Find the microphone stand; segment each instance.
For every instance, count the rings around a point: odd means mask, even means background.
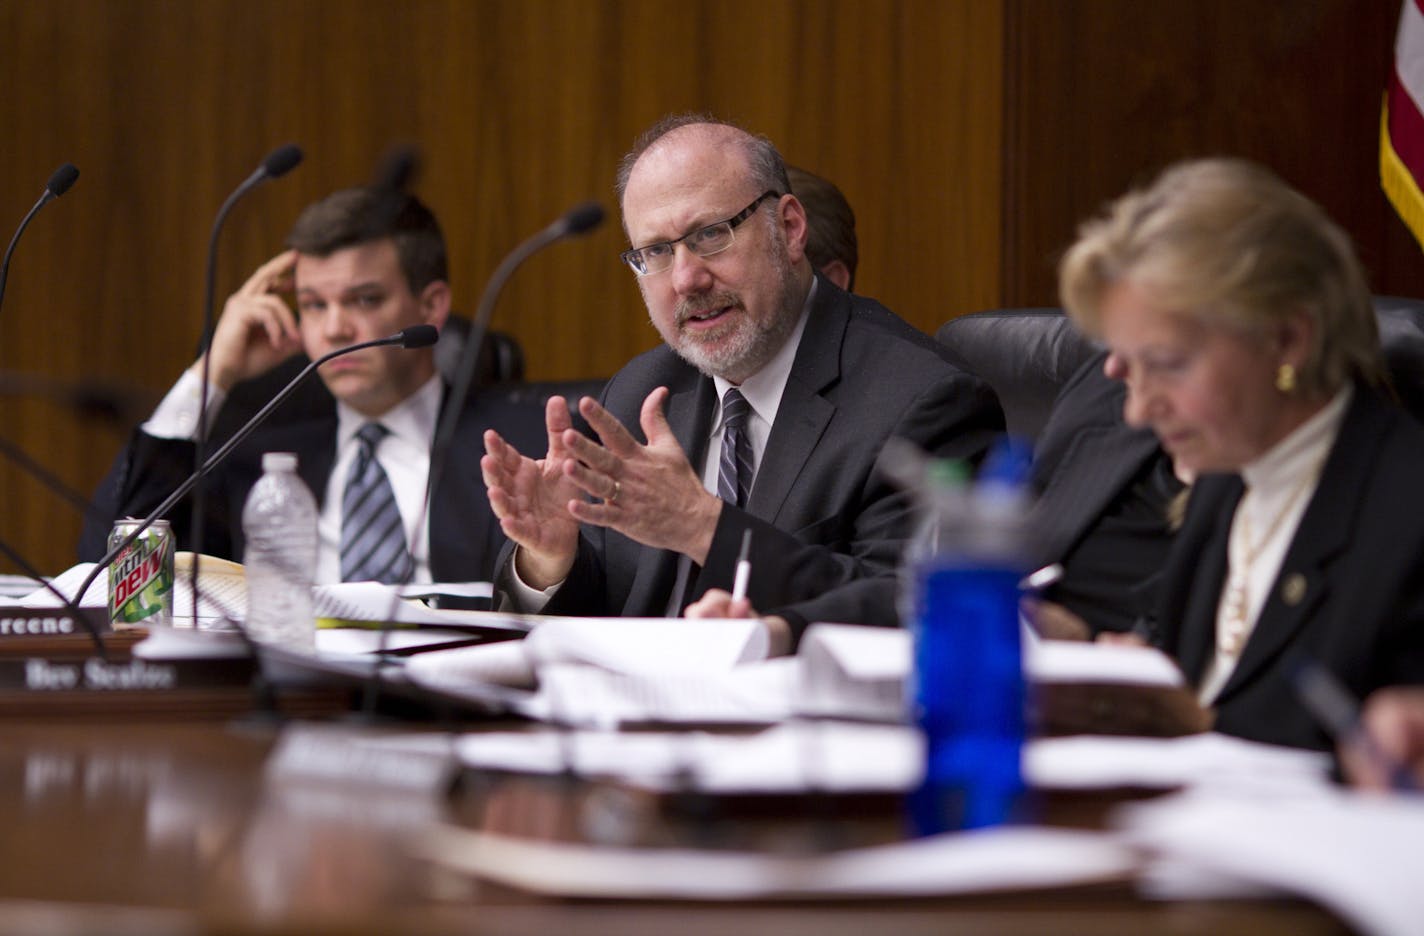
[[[11,240],[0,263],[0,303],[2,303],[8,276],[11,259],[20,237],[32,219],[45,204],[67,192],[77,179],[79,174],[78,169],[69,163],[64,163],[52,174],[43,193],[22,220]]]
[[[101,558],[80,589],[81,596],[99,575],[156,520],[161,518],[189,493],[263,423],[278,406],[282,403],[321,365],[338,356],[372,347],[399,345],[406,347],[420,347],[432,343],[438,334],[432,325],[411,326],[394,335],[337,349],[311,362],[221,446],[191,475],[118,544],[113,547]],[[194,620],[198,616],[194,606]]]
[[[415,527],[417,531],[424,529],[432,496],[442,480],[450,446],[466,404],[495,303],[507,282],[518,267],[530,257],[551,244],[570,236],[580,236],[596,228],[603,221],[604,209],[595,202],[587,202],[575,207],[516,247],[496,268],[481,296],[462,355],[458,363],[450,395],[432,443],[425,491]],[[370,676],[363,699],[362,712],[368,718],[373,716],[382,681],[381,666],[388,648],[389,626],[401,599],[398,593],[393,596],[380,627],[380,636]]]
[[[301,148],[288,143],[271,152],[258,168],[231,193],[221,206],[215,218],[209,240],[205,279],[203,327],[200,342],[202,357],[194,459],[195,466],[203,465],[206,446],[210,358],[208,351],[214,329],[215,283],[218,239],[228,215],[238,201],[268,178],[280,177],[298,165],[304,157]],[[191,573],[194,595],[193,618],[197,618],[197,583],[202,542],[202,526],[204,511],[204,491],[200,485],[194,493],[190,539],[194,560]]]

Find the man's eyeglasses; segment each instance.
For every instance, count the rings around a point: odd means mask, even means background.
[[[620,254],[620,258],[639,276],[660,273],[672,267],[676,245],[682,243],[694,254],[700,257],[712,256],[729,248],[734,242],[734,230],[753,213],[765,199],[781,197],[774,191],[767,191],[758,197],[742,211],[732,217],[695,230],[675,240],[651,244],[640,248],[632,248]]]

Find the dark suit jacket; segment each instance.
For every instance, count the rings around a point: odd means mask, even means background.
[[[1092,534],[1104,512],[1127,491],[1135,478],[1153,461],[1165,457],[1152,430],[1130,428],[1122,419],[1125,389],[1120,382],[1107,378],[1103,372],[1104,352],[1091,357],[1063,387],[1035,447],[1032,481],[1038,497],[1032,518],[1037,540],[1035,559],[1037,566],[1061,561],[1086,537]],[[1125,617],[1148,613],[1156,607],[1156,576],[1121,598],[1133,608]],[[1087,622],[1097,630],[1097,622]]]
[[[1367,388],[1358,388],[1267,602],[1233,673],[1216,700],[1218,730],[1261,741],[1321,749],[1331,747],[1330,740],[1299,702],[1292,686],[1294,660],[1311,657],[1336,674],[1358,698],[1389,684],[1424,682],[1424,427]],[[1164,574],[1160,644],[1176,657],[1190,681],[1199,683],[1213,654],[1217,608],[1227,569],[1227,536],[1244,487],[1237,476],[1203,476],[1194,487],[1187,515]]]
[[[1149,461],[1163,454],[1151,429],[1133,429],[1122,422],[1124,387],[1101,372],[1105,354],[1097,354],[1078,370],[1060,392],[1048,421],[1034,448],[1033,486],[1040,496],[1035,511],[1041,533],[1040,553],[1046,563],[1063,557],[1093,526],[1099,517]]]
[[[541,411],[522,414],[497,405],[477,390],[463,411],[439,488],[433,493],[429,519],[431,572],[435,581],[488,581],[504,537],[490,509],[479,467],[485,428],[494,428],[523,452],[537,453],[546,445]],[[337,419],[334,399],[322,387],[323,403],[291,419],[276,411],[272,423],[252,433],[210,477],[206,486],[203,552],[240,561],[245,548],[240,516],[248,493],[261,474],[261,455],[268,451],[292,451],[298,455],[298,472],[321,503],[336,454]],[[114,496],[117,516],[145,516],[184,481],[193,468],[194,448],[192,442],[154,438],[137,429],[105,483]],[[180,548],[188,548],[191,528],[191,499],[181,502],[169,516]],[[85,549],[92,552],[95,546],[86,539]]]
[[[896,624],[892,587],[850,608],[828,590],[866,576],[892,576],[912,526],[908,500],[873,469],[883,444],[891,435],[905,438],[936,454],[976,458],[1003,427],[1002,413],[988,385],[948,364],[935,342],[874,301],[847,294],[821,279],[746,508],[724,506],[705,567],[694,571],[681,604],[689,603],[711,587],[731,588],[743,530],[752,529],[750,602],[761,612],[785,614],[796,627],[819,619]],[[544,610],[551,614],[658,616],[666,614],[676,581],[679,554],[645,547],[611,530],[584,528],[571,574]],[[667,419],[693,466],[703,466],[716,398],[715,385],[664,345],[633,360],[606,385],[602,403],[641,440],[638,413],[647,394],[660,385],[670,388]],[[507,592],[511,549],[507,549],[495,582]]]

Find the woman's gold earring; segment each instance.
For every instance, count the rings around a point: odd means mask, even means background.
[[[1278,369],[1275,381],[1276,388],[1282,393],[1287,394],[1294,392],[1296,385],[1296,375],[1295,368],[1290,364],[1281,364]]]

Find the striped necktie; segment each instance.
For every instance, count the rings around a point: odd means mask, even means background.
[[[717,494],[725,501],[739,507],[744,507],[754,476],[754,468],[751,443],[747,428],[747,421],[751,411],[750,405],[736,388],[729,388],[723,398],[724,432],[721,450]]]
[[[410,580],[413,570],[412,558],[406,543],[403,524],[389,478],[375,457],[375,448],[390,431],[378,423],[367,423],[357,433],[360,449],[348,475],[342,501],[343,512],[340,551],[342,581],[374,581],[390,584],[403,584]]]

